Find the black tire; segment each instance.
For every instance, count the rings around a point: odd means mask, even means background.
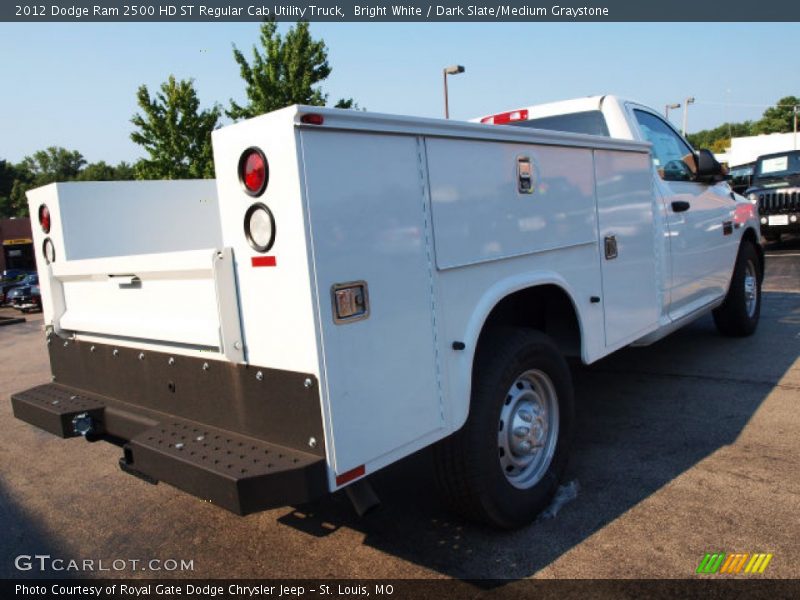
[[[718,330],[725,336],[742,337],[752,335],[757,327],[760,315],[761,301],[761,284],[763,277],[761,270],[761,263],[755,246],[750,241],[743,241],[740,247],[727,295],[722,305],[713,311],[713,317]],[[755,306],[750,310],[749,297],[745,289],[745,282],[747,277],[754,278],[755,293]]]
[[[516,528],[531,522],[550,503],[566,466],[574,425],[574,396],[570,372],[566,361],[550,339],[539,331],[523,329],[499,329],[488,334],[489,338],[482,341],[475,363],[469,416],[465,425],[459,431],[437,444],[434,449],[437,477],[441,491],[452,508],[466,518],[504,529]],[[556,396],[558,433],[547,434],[547,447],[554,443],[554,452],[548,466],[545,460],[539,469],[545,472],[537,481],[532,477],[530,488],[522,489],[512,484],[501,466],[499,440],[501,432],[500,417],[509,405],[511,386],[516,384],[521,376],[530,372],[544,373],[551,383]]]

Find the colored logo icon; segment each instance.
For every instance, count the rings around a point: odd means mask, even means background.
[[[696,570],[697,574],[736,574],[743,573],[748,574],[763,573],[772,559],[774,554],[768,553],[728,553],[721,552],[717,553],[706,553]]]

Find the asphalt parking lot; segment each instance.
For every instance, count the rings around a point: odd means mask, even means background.
[[[57,439],[11,417],[10,393],[47,381],[49,374],[40,315],[28,315],[25,323],[0,328],[0,577],[59,576],[54,572],[19,572],[13,562],[19,554],[47,554],[68,559],[192,559],[194,570],[170,573],[174,577],[455,578],[691,578],[705,552],[768,552],[774,555],[765,576],[800,579],[800,239],[769,248],[760,328],[752,339],[720,338],[709,316],[648,348],[626,349],[589,367],[575,367],[579,432],[566,481],[578,481],[580,493],[552,519],[540,521],[515,533],[500,533],[465,523],[445,511],[434,491],[430,457],[425,451],[372,476],[383,507],[360,520],[343,497],[332,497],[311,506],[278,509],[240,518],[165,485],[151,486],[118,470],[119,449],[109,444]],[[95,576],[165,576],[129,570]]]

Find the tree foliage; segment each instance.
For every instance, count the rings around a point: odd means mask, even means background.
[[[49,147],[24,158],[19,164],[15,165],[5,160],[0,160],[0,217],[22,217],[28,214],[27,201],[25,193],[30,189],[58,181],[73,181],[124,180],[133,179],[133,168],[123,161],[115,167],[102,162],[88,164],[80,152],[59,147]]]
[[[61,147],[49,147],[45,150],[36,151],[33,155],[25,157],[20,164],[21,168],[31,174],[39,186],[56,181],[63,181],[73,179],[85,165],[86,161],[79,151],[71,151]]]
[[[794,107],[800,105],[800,99],[796,96],[786,96],[778,101],[775,106],[768,108],[764,113],[762,119],[755,124],[753,131],[754,134],[782,133],[792,131],[793,129]]]
[[[796,96],[786,96],[765,110],[760,120],[735,123],[724,123],[716,128],[700,131],[686,136],[689,141],[695,148],[708,148],[715,152],[723,152],[730,148],[731,138],[773,133],[784,133],[793,131],[793,125],[794,106],[800,105],[800,99]]]
[[[211,133],[218,125],[221,109],[216,105],[209,109],[202,110],[192,80],[177,80],[172,75],[160,87],[160,91],[152,97],[144,84],[137,90],[137,100],[142,112],[134,115],[130,122],[137,128],[129,137],[147,151],[149,158],[142,159],[135,166],[136,178],[148,179],[213,178],[214,172],[211,139]]]
[[[287,32],[284,38],[277,31],[277,23],[273,20],[267,20],[260,25],[260,48],[253,46],[251,63],[235,45],[232,53],[245,83],[247,104],[241,105],[231,99],[229,108],[226,112],[227,116],[235,120],[249,118],[294,104],[304,104],[316,106],[325,106],[328,97],[318,85],[330,75],[331,69],[327,59],[327,48],[323,40],[312,39],[307,22],[299,22]],[[339,108],[358,108],[351,98],[339,100],[335,106]]]

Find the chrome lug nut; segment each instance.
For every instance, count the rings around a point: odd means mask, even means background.
[[[514,434],[516,437],[523,438],[529,435],[530,431],[530,428],[523,426],[519,426],[514,429]]]

